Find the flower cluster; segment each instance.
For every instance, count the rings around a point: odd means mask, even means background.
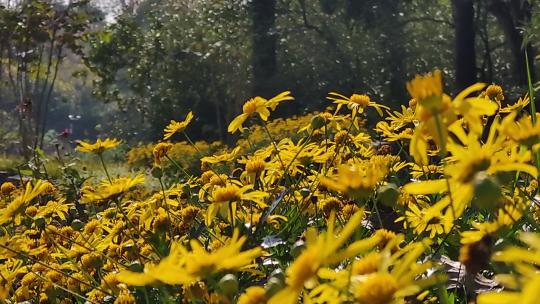
[[[525,112],[530,100],[525,96],[512,105],[500,86],[475,84],[453,98],[445,94],[440,70],[414,79],[406,86],[412,99],[396,111],[362,93],[330,93],[327,111],[286,119],[269,120],[270,115],[282,102],[295,100],[289,91],[270,98],[256,97],[247,101],[240,115],[231,121],[227,131],[242,134],[234,148],[220,143],[191,142],[187,134],[194,115],[190,112],[184,121],[173,121],[164,129],[164,141],[128,149],[126,167],[137,173],[112,176],[107,168],[107,153],[122,142],[110,139],[79,143],[78,152],[95,154],[103,168],[104,178],[51,179],[44,175],[1,184],[0,191],[0,299],[5,302],[68,303],[147,303],[164,302],[187,303],[356,303],[367,304],[416,303],[535,303],[540,281],[540,202],[538,198],[538,175],[540,131],[537,114]],[[181,133],[187,141],[172,141]],[[368,121],[369,111],[373,116],[379,121]]]

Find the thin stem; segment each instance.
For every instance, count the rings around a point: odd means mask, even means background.
[[[229,209],[229,212],[231,220],[231,224],[234,229],[235,226],[235,216],[233,210],[233,205],[232,207],[233,202],[230,201],[228,205]]]
[[[160,176],[159,181],[161,187],[163,198],[162,196],[162,201],[167,214],[168,223],[169,229],[169,231],[171,242],[173,239],[172,221],[171,220],[169,207],[167,202],[165,188],[162,181],[162,179]]]
[[[445,178],[446,184],[448,190],[448,194],[450,201],[450,207],[452,212],[452,216],[454,221],[457,220],[456,217],[456,213],[454,208],[454,204],[450,184],[448,177],[444,171],[444,167],[445,159],[447,154],[446,145],[446,138],[444,135],[442,128],[442,124],[439,113],[434,113],[433,112],[436,123],[436,127],[437,131],[440,141],[440,153],[441,161],[443,164],[443,173]]]
[[[374,207],[376,214],[378,220],[380,225],[380,228],[383,229],[384,227],[382,219],[380,215],[379,209],[377,204],[377,200],[374,200]]]
[[[109,181],[109,183],[112,183],[112,180],[108,171],[105,163],[103,157],[103,153],[97,153],[98,156],[102,165],[102,167],[103,167],[107,177]]]
[[[194,148],[197,151],[199,159],[204,157],[202,153],[197,147],[195,144],[190,138],[185,131],[181,132],[183,133],[187,140]],[[221,177],[219,173],[210,165],[212,164],[208,164],[208,165],[210,169],[220,180],[224,185],[225,183],[225,182]]]
[[[165,157],[178,169],[189,179],[191,176],[186,170],[179,165],[176,161],[171,158],[166,154],[165,153]]]
[[[112,294],[111,294],[105,290],[104,290],[99,287],[92,286],[92,285],[72,276],[54,268],[28,255],[21,252],[19,252],[1,244],[0,243],[0,248],[6,249],[7,250],[13,253],[29,260],[46,268],[56,272],[62,275],[72,279],[76,281],[81,284],[82,284],[91,288],[94,288],[110,296],[112,296]]]
[[[534,88],[532,82],[531,70],[530,70],[528,54],[527,50],[525,48],[525,56],[528,86],[530,102],[531,119],[533,124],[533,126],[537,123],[536,118],[536,114],[535,93]],[[540,175],[540,150],[535,152],[535,164]],[[540,190],[540,186],[536,192],[538,194]],[[537,180],[538,180],[540,176],[536,176]]]
[[[44,277],[37,272],[31,271],[31,272],[42,280],[47,282],[51,284],[55,287],[60,289],[68,293],[80,298],[86,302],[87,303],[97,304],[97,302],[94,302],[80,294],[77,293],[73,291],[58,284],[57,284],[50,280]]]
[[[279,148],[278,148],[276,143],[268,128],[267,127],[267,123],[263,119],[259,117],[260,121],[261,120],[263,128],[267,134],[276,152],[278,159],[280,162],[282,167],[285,168],[285,166],[282,160],[279,152]]]

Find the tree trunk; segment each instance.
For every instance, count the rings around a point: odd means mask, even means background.
[[[381,45],[384,52],[384,69],[385,71],[384,80],[388,82],[389,86],[388,96],[385,97],[385,102],[389,105],[394,105],[407,104],[409,97],[405,88],[407,79],[405,62],[403,59],[405,55],[404,41],[405,37],[399,14],[402,1],[394,0],[372,0],[368,1],[348,0],[346,4],[347,15],[354,19],[359,20],[371,31],[375,31],[380,32]],[[376,5],[382,8],[375,10],[371,8]]]
[[[394,105],[407,104],[409,97],[406,90],[406,83],[407,79],[405,62],[403,59],[405,55],[404,52],[404,42],[405,36],[403,33],[403,29],[399,27],[399,21],[400,1],[390,0],[383,3],[391,17],[384,27],[385,34],[382,43],[388,51],[387,55],[389,84],[390,84],[390,94],[388,102]]]
[[[252,64],[254,80],[253,87],[254,91],[254,95],[259,95],[264,96],[273,94],[277,62],[276,57],[276,53],[277,41],[275,25],[276,13],[276,0],[253,0],[252,5],[252,17],[253,29],[252,40],[253,45],[252,56]]]
[[[454,19],[455,29],[455,58],[456,88],[459,92],[460,91],[475,83],[477,80],[475,41],[475,35],[474,8],[472,0],[453,0]]]
[[[535,80],[534,55],[535,57],[534,51],[530,43],[523,48],[524,38],[523,34],[518,28],[529,22],[531,17],[531,8],[527,1],[513,1],[512,3],[508,3],[498,0],[494,0],[490,2],[489,10],[497,19],[504,32],[512,54],[513,60],[513,66],[516,83],[520,85],[527,85],[527,75],[525,51],[527,51],[529,58],[529,65],[532,79]]]

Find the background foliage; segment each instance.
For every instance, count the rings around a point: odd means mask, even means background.
[[[329,91],[336,91],[349,95],[355,92],[367,93],[375,100],[395,108],[408,102],[404,83],[414,75],[439,66],[447,76],[447,86],[454,92],[465,83],[477,80],[489,83],[504,83],[506,92],[523,92],[526,84],[523,46],[528,46],[529,57],[534,59],[539,23],[538,3],[534,1],[478,0],[379,1],[327,0],[231,0],[61,1],[5,1],[0,18],[2,35],[2,64],[0,78],[1,114],[8,118],[1,128],[2,152],[14,153],[29,145],[45,146],[42,141],[25,140],[23,136],[44,138],[46,150],[62,135],[74,140],[114,134],[135,143],[158,139],[160,130],[172,119],[179,119],[191,109],[197,116],[194,138],[232,142],[224,128],[238,112],[242,103],[254,95],[270,96],[284,90],[293,90],[298,101],[296,105],[283,107],[277,115],[299,114],[325,108],[324,98]],[[10,81],[19,72],[30,87],[50,86],[51,92],[31,89],[24,97]],[[19,26],[38,15],[43,17],[40,28]],[[26,120],[24,113],[28,97],[32,100],[34,117]],[[50,72],[37,75],[38,70],[46,70],[49,45],[52,52]],[[456,24],[473,33],[472,38],[462,37]],[[24,131],[24,123],[43,125],[35,131]],[[456,71],[461,70],[468,78],[456,77]],[[70,17],[60,21],[62,14]]]

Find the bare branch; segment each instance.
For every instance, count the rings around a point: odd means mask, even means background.
[[[421,22],[430,22],[444,24],[449,26],[452,28],[455,26],[453,22],[444,19],[440,19],[428,16],[423,16],[419,17],[415,17],[404,20],[400,23],[404,26],[410,23]]]

